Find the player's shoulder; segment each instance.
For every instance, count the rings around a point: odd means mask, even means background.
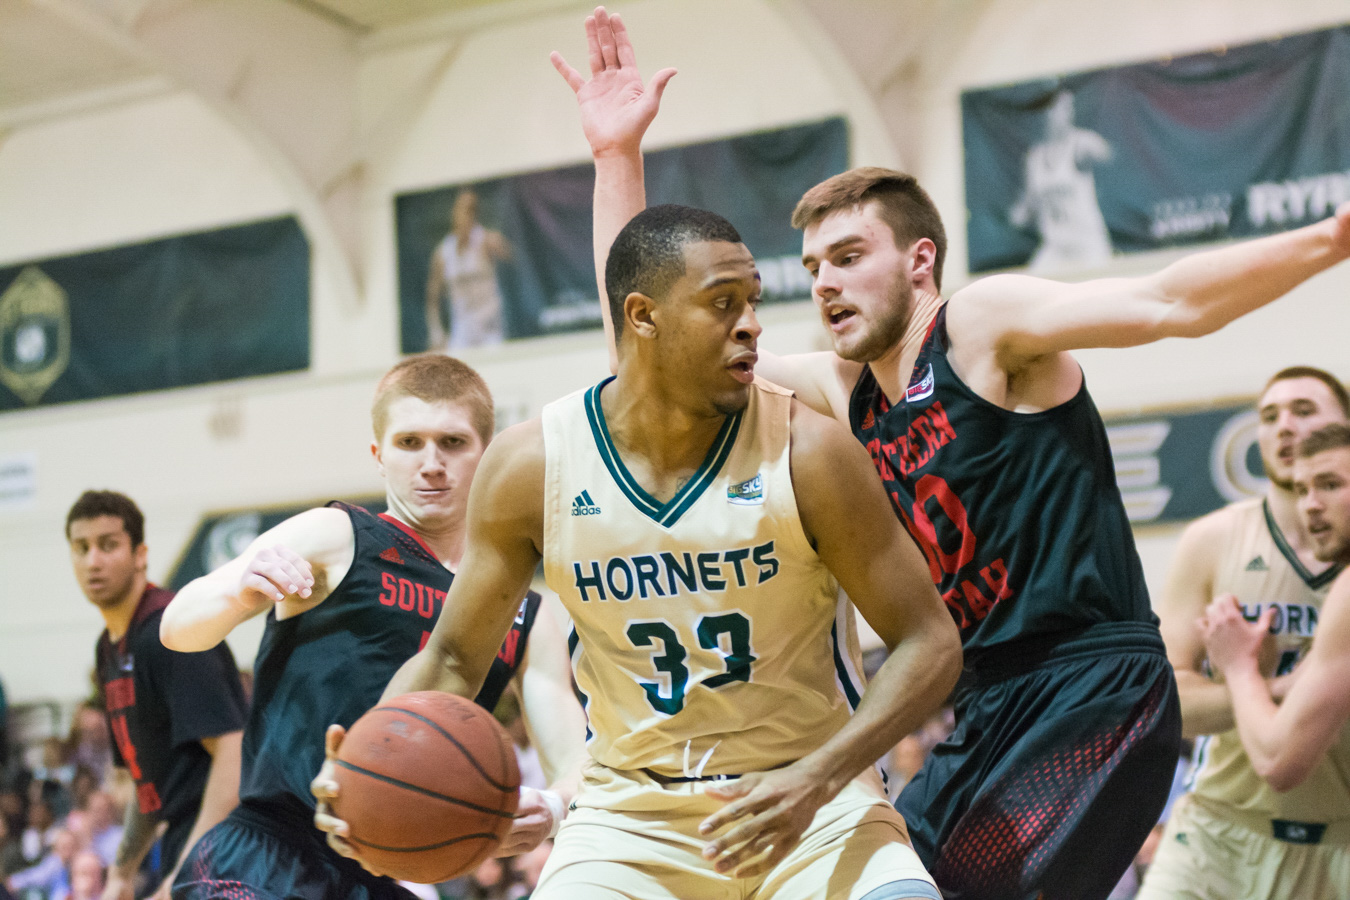
[[[509,427],[494,437],[484,454],[475,477],[475,485],[481,481],[492,488],[493,493],[538,490],[542,488],[546,462],[544,431],[541,419],[534,418]]]
[[[837,461],[847,454],[857,452],[859,446],[852,432],[834,418],[820,413],[794,397],[790,403],[790,454],[794,469],[814,465],[831,465],[832,460]]]
[[[1263,499],[1258,497],[1236,501],[1204,515],[1190,522],[1183,531],[1183,538],[1189,538],[1193,540],[1213,540],[1229,537],[1235,532],[1248,526],[1253,519],[1264,517]]]

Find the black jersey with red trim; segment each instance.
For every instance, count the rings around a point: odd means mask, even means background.
[[[945,304],[939,311],[922,346],[903,401],[892,407],[868,367],[850,395],[850,425],[871,455],[896,512],[926,557],[933,577],[962,634],[967,668],[977,668],[984,652],[1029,639],[1050,642],[1103,622],[1158,622],[1151,610],[1141,565],[1118,487],[1106,431],[1084,382],[1073,398],[1049,410],[1027,414],[1005,410],[978,396],[960,380],[949,363]]]
[[[162,855],[167,858],[166,872],[174,866],[199,809],[213,759],[200,741],[243,729],[247,704],[233,656],[225,642],[205,652],[183,653],[166,648],[159,639],[160,620],[174,593],[149,584],[140,598],[127,632],[114,644],[105,629],[96,647],[96,669],[113,738],[113,763],[126,768],[136,784],[136,801],[142,814],[166,821],[169,826]]]
[[[309,786],[324,761],[324,731],[333,723],[348,727],[375,705],[398,668],[425,645],[454,577],[414,531],[394,518],[336,501],[328,505],[344,510],[350,518],[356,543],[349,571],[323,602],[299,615],[279,621],[270,611],[255,664],[253,705],[244,735],[241,799],[307,827],[315,804]],[[520,665],[540,601],[538,593],[528,593],[475,701],[491,711]]]

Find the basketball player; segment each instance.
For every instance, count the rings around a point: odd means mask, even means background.
[[[312,824],[314,804],[309,785],[324,759],[323,731],[331,722],[347,727],[375,703],[391,676],[425,641],[460,564],[465,538],[465,505],[469,486],[493,429],[492,400],[480,376],[459,360],[428,353],[396,364],[379,382],[372,410],[373,455],[385,481],[389,513],[378,515],[339,502],[295,516],[258,537],[240,557],[186,586],[166,612],[161,633],[167,645],[187,650],[215,646],[238,624],[265,611],[269,616],[255,666],[254,700],[245,734],[241,805],[228,819],[205,836],[188,859],[173,891],[178,900],[260,898],[408,898],[408,893],[388,879],[376,878],[330,850]],[[513,679],[521,692],[523,711],[547,773],[553,779],[579,772],[584,721],[571,689],[563,638],[538,597],[523,585],[511,601],[511,640],[486,648],[492,668],[476,701],[490,710]],[[547,837],[565,801],[527,789],[507,851],[529,849]]]
[[[1281,704],[1277,706],[1259,666],[1258,655],[1284,610],[1271,604],[1250,624],[1233,596],[1218,597],[1208,608],[1201,625],[1210,662],[1227,679],[1237,728],[1254,769],[1277,790],[1295,792],[1314,785],[1327,792],[1320,800],[1331,813],[1321,822],[1277,820],[1266,825],[1290,847],[1275,855],[1236,829],[1227,835],[1249,847],[1249,860],[1258,860],[1258,871],[1238,878],[1226,897],[1262,896],[1341,897],[1350,894],[1350,720],[1350,575],[1342,570],[1333,583],[1321,611],[1320,624]],[[1350,562],[1350,426],[1340,422],[1320,428],[1300,444],[1292,472],[1298,503],[1319,560],[1342,566]],[[1287,894],[1277,893],[1279,884],[1297,885]]]
[[[1106,434],[1071,349],[1139,345],[1166,337],[1206,335],[1350,255],[1350,203],[1322,224],[1190,257],[1151,277],[1064,284],[1012,274],[982,279],[944,302],[939,293],[946,241],[938,210],[911,176],[873,167],[844,173],[808,191],[792,217],[804,231],[803,260],[835,352],[786,357],[761,354],[759,372],[816,410],[847,424],[868,449],[896,512],[928,559],[930,571],[962,633],[966,666],[956,697],[957,727],[899,796],[912,841],[949,900],[1035,897],[1087,899],[1106,897],[1155,823],[1169,792],[1181,736],[1176,690],[1117,487]],[[673,70],[662,70],[644,87],[623,25],[600,9],[587,23],[592,79],[587,82],[555,53],[553,62],[576,93],[596,164],[596,254],[645,203],[640,142]]]
[[[1214,597],[1234,594],[1251,620],[1273,609],[1270,686],[1276,697],[1284,697],[1294,665],[1308,649],[1330,585],[1342,569],[1338,561],[1323,562],[1299,510],[1292,476],[1297,445],[1324,425],[1345,422],[1350,413],[1350,397],[1335,376],[1313,367],[1283,369],[1271,378],[1259,400],[1258,444],[1269,481],[1264,497],[1235,503],[1193,522],[1182,534],[1165,590],[1158,605],[1162,631],[1178,682],[1185,735],[1198,738],[1193,791],[1174,805],[1163,840],[1148,871],[1140,896],[1149,900],[1258,897],[1291,900],[1328,894],[1311,889],[1327,882],[1336,859],[1347,860],[1346,847],[1308,847],[1308,836],[1316,833],[1320,844],[1331,822],[1350,836],[1350,770],[1337,770],[1330,758],[1317,763],[1315,775],[1295,790],[1276,790],[1257,773],[1236,731],[1228,685],[1205,674],[1203,638],[1194,626]],[[1330,894],[1350,896],[1350,881]]]
[[[489,669],[489,647],[510,624],[511,598],[543,559],[546,577],[572,614],[573,671],[588,708],[592,765],[554,846],[536,896],[550,900],[625,898],[939,898],[870,765],[936,710],[958,675],[959,643],[917,551],[890,514],[863,452],[842,428],[754,377],[760,276],[731,224],[706,211],[668,206],[645,211],[626,226],[609,254],[606,284],[620,334],[618,376],[545,407],[542,417],[503,432],[486,455],[472,495],[466,565],[426,648],[397,674],[387,693],[437,688],[470,697]],[[837,595],[841,584],[892,653],[864,694],[851,612]]]
[[[141,866],[165,824],[153,896],[165,900],[186,852],[204,832],[223,819],[238,802],[241,733],[246,715],[246,702],[235,661],[225,644],[200,653],[177,653],[161,645],[158,634],[162,612],[174,594],[147,581],[143,515],[132,499],[114,491],[85,491],[67,513],[66,532],[73,567],[82,592],[99,610],[106,624],[96,649],[96,674],[101,687],[113,741],[114,763],[126,769],[136,784],[136,798],[127,805],[123,834],[108,873],[104,900],[131,900]]]
[[[510,256],[510,246],[500,232],[487,229],[477,222],[478,198],[474,191],[466,189],[458,193],[452,206],[451,230],[437,246],[430,260],[426,299],[426,315],[430,350],[451,352],[468,347],[499,343],[504,339],[501,296],[495,265]],[[448,340],[442,322],[443,300],[448,300],[450,330]]]

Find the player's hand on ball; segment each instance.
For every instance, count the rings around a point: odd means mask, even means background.
[[[334,815],[331,804],[338,796],[339,788],[335,774],[336,761],[339,748],[347,730],[339,725],[334,724],[329,726],[325,735],[325,762],[311,783],[311,792],[317,801],[314,819],[314,826],[325,833],[328,845],[341,855],[356,860],[367,871],[377,876],[384,874],[368,866],[346,839],[350,832],[348,823]]]
[[[1198,622],[1212,668],[1224,672],[1241,665],[1256,666],[1262,644],[1268,634],[1275,610],[1274,606],[1268,607],[1254,623],[1245,619],[1234,595],[1225,594],[1218,597],[1208,606],[1204,615]]]
[[[565,811],[560,796],[551,792],[542,792],[522,785],[520,789],[520,799],[511,828],[493,855],[497,857],[507,857],[529,852],[555,834]]]
[[[307,600],[311,595],[315,580],[310,563],[290,549],[282,546],[260,549],[249,562],[240,580],[240,597],[256,606],[265,606],[271,603],[283,601],[290,595]]]
[[[701,823],[700,834],[710,836],[726,825],[736,825],[704,846],[703,857],[715,861],[716,871],[741,878],[762,874],[780,862],[796,845],[819,809],[829,799],[822,779],[794,764],[776,771],[750,774],[733,781],[708,784],[704,791],[711,796],[728,801],[728,805]]]

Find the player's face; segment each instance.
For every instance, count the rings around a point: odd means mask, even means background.
[[[1316,378],[1303,377],[1281,380],[1271,385],[1258,401],[1258,442],[1264,468],[1268,477],[1283,490],[1292,490],[1292,472],[1297,445],[1313,432],[1326,425],[1346,420],[1336,399],[1328,385]]]
[[[1311,457],[1296,459],[1293,468],[1294,490],[1318,560],[1329,562],[1350,563],[1350,448],[1337,448],[1318,453]]]
[[[372,445],[372,451],[387,484],[388,497],[397,514],[411,524],[432,528],[463,523],[469,487],[485,447],[475,428],[470,411],[463,404],[452,402],[429,403],[412,396],[401,396],[389,404],[386,431],[379,444]]]
[[[878,216],[875,202],[833,213],[804,230],[803,263],[812,276],[812,294],[837,353],[841,358],[864,363],[879,359],[901,343],[914,304],[911,277],[913,254],[897,246],[892,229]]]
[[[111,514],[85,519],[77,519],[69,525],[69,547],[73,569],[82,591],[90,601],[101,608],[114,607],[127,599],[135,584],[137,575],[145,570],[146,546],[134,547],[122,519]]]
[[[658,351],[657,357],[665,382],[690,395],[694,402],[708,404],[710,414],[729,415],[746,407],[757,359],[756,346],[761,330],[755,311],[761,299],[760,280],[752,255],[742,243],[718,242],[693,242],[685,247],[686,271],[652,312]]]

